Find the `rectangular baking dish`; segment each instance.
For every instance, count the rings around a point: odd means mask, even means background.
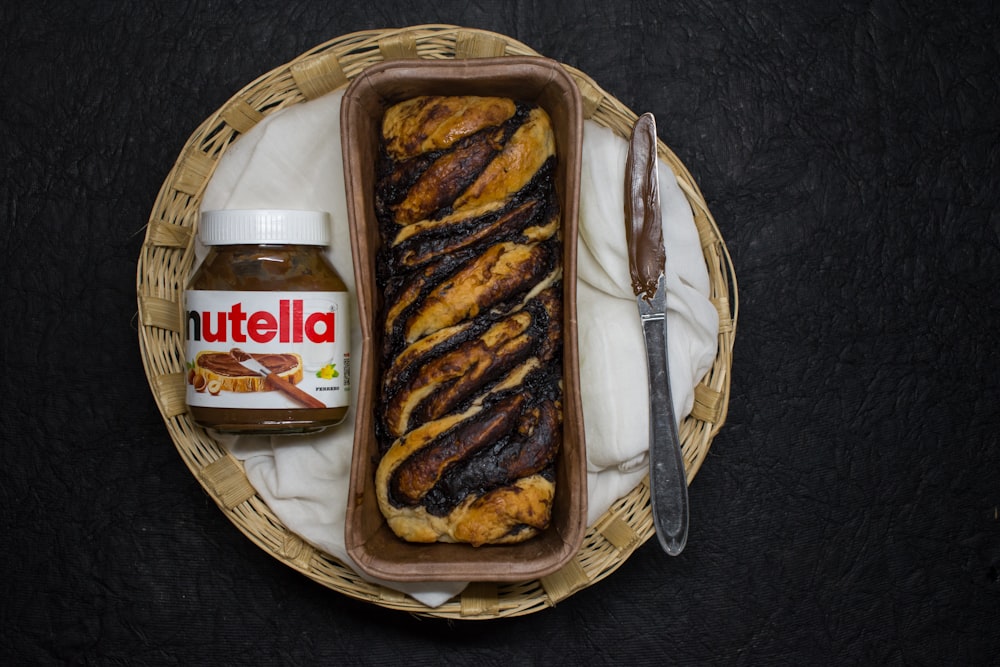
[[[586,528],[587,502],[586,452],[579,380],[576,303],[576,258],[580,169],[582,146],[582,103],[574,80],[557,62],[539,57],[506,57],[463,60],[400,60],[373,65],[357,76],[345,93],[341,110],[341,127],[347,199],[362,340],[362,358],[356,368],[357,411],[345,540],[348,554],[363,572],[389,581],[529,581],[557,571],[579,551]],[[375,282],[375,258],[380,244],[373,202],[376,159],[382,114],[390,104],[424,94],[504,96],[539,103],[551,117],[556,136],[558,165],[557,192],[562,207],[564,288],[564,382],[563,443],[557,463],[556,491],[550,528],[521,544],[474,547],[462,544],[413,544],[397,538],[383,519],[375,498],[374,475],[378,457],[374,413],[380,374],[379,357],[381,327],[376,324],[381,308],[380,293]]]

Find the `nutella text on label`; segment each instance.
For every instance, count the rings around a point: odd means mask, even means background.
[[[275,310],[257,310],[249,313],[241,301],[231,304],[227,310],[218,311],[204,310],[187,310],[187,340],[209,342],[262,343],[336,343],[336,310],[307,311],[302,298],[287,299],[278,299]]]

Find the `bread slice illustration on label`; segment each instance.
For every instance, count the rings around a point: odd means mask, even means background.
[[[194,361],[194,372],[203,376],[210,383],[216,381],[220,383],[221,390],[240,393],[271,391],[275,389],[272,383],[268,383],[265,377],[246,368],[228,351],[213,351],[209,350],[198,353]],[[279,353],[253,353],[248,355],[280,378],[295,385],[303,379],[303,361],[299,354],[291,352]]]

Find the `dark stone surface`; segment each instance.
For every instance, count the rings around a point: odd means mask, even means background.
[[[1000,11],[991,2],[752,2],[472,3],[442,0],[421,9],[408,2],[40,2],[0,7],[0,147],[3,151],[0,297],[3,313],[2,465],[0,651],[19,664],[333,664],[337,663],[584,664],[997,664],[1000,602],[999,298],[993,282],[1000,273]],[[660,133],[698,181],[734,258],[741,295],[730,414],[691,490],[692,531],[686,552],[670,560],[650,541],[612,576],[548,610],[518,619],[469,623],[421,619],[348,599],[290,570],[244,538],[221,514],[180,460],[154,404],[139,360],[134,272],[146,221],[162,181],[191,132],[238,89],[317,44],[352,31],[437,22],[494,30],[580,69],[636,112],[654,111]]]

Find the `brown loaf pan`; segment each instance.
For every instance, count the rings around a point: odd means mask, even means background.
[[[357,76],[345,93],[341,111],[341,126],[348,209],[363,345],[356,386],[357,414],[345,537],[347,552],[360,569],[369,575],[392,581],[528,581],[556,572],[579,551],[586,529],[587,499],[586,455],[579,378],[576,303],[576,257],[579,187],[582,146],[582,110],[580,94],[573,79],[557,62],[539,57],[506,57],[463,60],[399,60],[372,65]],[[379,244],[373,201],[375,168],[381,119],[385,109],[394,103],[423,94],[504,96],[538,103],[550,114],[556,134],[558,163],[557,186],[561,202],[564,240],[564,429],[562,450],[557,462],[556,493],[550,527],[537,536],[517,545],[411,544],[396,537],[384,521],[375,499],[374,476],[378,453],[373,425],[379,376],[380,327],[376,325],[382,298],[375,282],[375,259]]]

